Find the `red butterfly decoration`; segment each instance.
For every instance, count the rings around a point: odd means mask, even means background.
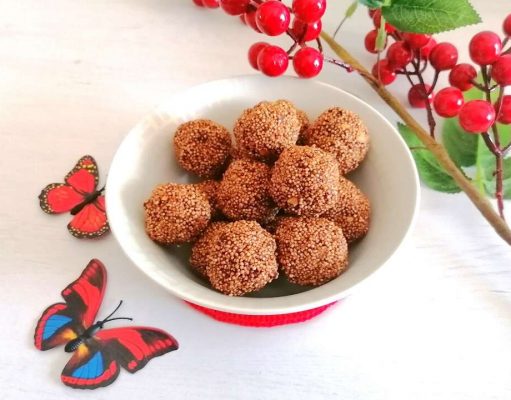
[[[43,211],[49,214],[55,214],[69,212],[74,216],[67,228],[72,235],[78,238],[97,238],[110,230],[105,209],[105,198],[102,193],[104,188],[98,190],[97,186],[99,178],[98,168],[96,162],[92,156],[86,155],[79,160],[75,166],[66,176],[63,183],[54,183],[50,184],[44,188],[39,196],[40,204]]]
[[[139,326],[108,329],[102,330],[104,324],[114,320],[132,318],[111,318],[123,302],[105,319],[95,322],[96,316],[101,304],[106,286],[107,276],[105,266],[98,260],[92,259],[78,278],[61,292],[65,302],[53,304],[44,311],[37,324],[34,337],[36,349],[47,350],[59,345],[65,345],[65,351],[74,353],[62,371],[61,379],[64,384],[73,388],[92,389],[109,385],[117,378],[121,366],[129,372],[134,373],[142,368],[153,358],[178,349],[178,343],[172,336],[160,329]]]

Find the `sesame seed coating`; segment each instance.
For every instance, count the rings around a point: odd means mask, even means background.
[[[279,222],[275,236],[277,244],[277,258],[280,267],[290,282],[301,285],[310,285],[317,286],[325,283],[335,278],[345,271],[348,265],[348,247],[341,228],[334,223],[324,218],[291,217],[283,219]]]
[[[276,258],[276,243],[272,236],[267,232],[255,221],[236,221],[219,227],[206,258],[206,271],[212,285],[216,289],[225,294],[233,296],[240,296],[260,289],[279,276]]]
[[[317,148],[306,146],[294,146],[288,149],[284,150],[274,166],[270,183],[270,194],[280,208],[288,213],[306,216],[318,216],[325,212],[335,204],[338,198],[339,178],[338,163],[333,155]]]
[[[318,147],[335,155],[339,163],[339,169],[342,176],[357,168],[366,155],[369,148],[369,136],[366,126],[357,114],[351,111],[336,107],[329,109],[321,114],[309,127],[303,135],[304,144]]]
[[[182,168],[203,178],[210,178],[218,175],[222,172],[227,161],[230,155],[231,147],[231,137],[227,129],[213,121],[205,119],[198,119],[181,124],[176,130],[173,141],[176,158],[178,163]]]
[[[214,180],[206,180],[195,184],[204,194],[207,198],[211,208],[211,214],[212,212],[211,218],[216,218],[220,217],[220,212],[218,208],[217,197],[218,190],[221,182]]]
[[[205,195],[195,185],[173,184],[163,184],[156,187],[153,191],[149,199],[145,201],[144,205],[145,213],[145,228],[148,235],[152,240],[165,245],[186,243],[194,240],[207,226],[210,220],[211,214],[211,209],[208,201]]]
[[[278,101],[272,102],[264,101],[251,108],[245,110],[236,122],[233,130],[236,141],[239,157],[271,162],[275,160],[284,149],[295,144],[299,135],[301,124],[294,107],[291,103],[284,101]]]
[[[246,219],[251,220],[263,221],[270,217],[274,213],[276,208],[269,194],[269,185],[271,174],[271,167],[261,162],[241,159],[232,161],[225,173],[219,187],[217,194],[217,200],[219,208],[225,216],[232,220]]]
[[[227,224],[227,222],[214,222],[209,225],[198,240],[194,243],[189,261],[191,267],[199,273],[203,277],[207,278],[206,266],[210,251],[214,242],[216,236],[222,226]]]
[[[355,184],[343,177],[340,178],[340,195],[338,201],[332,208],[321,216],[334,222],[341,227],[344,235],[348,243],[352,243],[356,240],[361,238],[366,235],[369,229],[371,208],[369,200],[365,194],[361,192]]]

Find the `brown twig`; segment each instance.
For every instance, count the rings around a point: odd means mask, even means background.
[[[328,34],[324,32],[321,35],[323,39],[337,55],[340,59],[350,65],[361,74],[361,75],[377,93],[398,115],[424,145],[435,157],[439,163],[465,193],[498,234],[502,237],[505,242],[511,245],[511,230],[504,220],[496,213],[490,202],[478,189],[463,173],[450,158],[444,147],[428,134],[424,129],[392,94],[382,85],[375,79],[367,78],[371,75],[368,70],[354,57]]]

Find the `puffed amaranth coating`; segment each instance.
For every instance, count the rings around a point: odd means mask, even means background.
[[[302,124],[294,107],[291,103],[284,101],[276,101],[272,102],[264,101],[251,108],[244,110],[242,114],[236,122],[233,131],[236,142],[237,154],[239,157],[253,159],[268,162],[273,162],[283,150],[295,144],[298,138]]]
[[[217,204],[222,213],[231,220],[239,220],[243,219],[263,222],[272,217],[276,212],[276,207],[271,198],[269,192],[269,186],[271,174],[271,168],[267,165],[261,162],[250,160],[241,159],[231,162],[220,183],[217,193]]]
[[[211,178],[220,175],[223,171],[230,156],[232,144],[230,135],[227,129],[221,125],[213,121],[205,119],[198,119],[181,124],[176,130],[173,141],[176,159],[179,165],[185,170],[203,178]]]
[[[358,167],[365,157],[368,151],[370,142],[367,127],[356,113],[342,108],[334,107],[324,112],[313,122],[302,136],[303,142],[306,145],[318,147],[335,155],[339,163],[339,168],[341,175],[345,175]]]
[[[223,293],[232,296],[239,296],[262,289],[267,284],[278,277],[278,270],[276,258],[276,244],[271,234],[267,233],[256,221],[236,221],[221,226],[216,234],[213,246],[208,253],[206,264],[206,272],[213,287]]]
[[[206,196],[210,204],[211,210],[211,217],[212,219],[221,217],[220,212],[218,206],[217,198],[218,190],[221,182],[215,180],[209,179],[211,180],[205,180],[201,182],[195,184]]]
[[[211,208],[207,198],[203,192],[195,185],[177,184],[163,184],[156,187],[149,198],[144,202],[145,216],[145,228],[148,235],[151,239],[161,244],[167,245],[188,243],[196,239],[208,225],[211,215]]]
[[[218,222],[214,222],[209,225],[197,241],[194,243],[189,261],[192,268],[200,275],[205,278],[207,278],[206,267],[209,255],[213,247],[218,233],[223,225],[227,225],[227,222],[220,221]]]
[[[295,217],[283,218],[279,223],[275,236],[277,244],[277,257],[279,266],[290,282],[301,285],[309,285],[316,286],[321,285],[335,278],[347,269],[348,263],[348,247],[341,228],[331,221],[323,218]]]
[[[339,176],[338,163],[333,155],[315,147],[303,146],[294,146],[283,151],[273,168],[270,185],[270,193],[275,202],[287,213],[305,216],[318,216],[330,209],[338,201],[339,191]]]
[[[356,185],[346,178],[341,177],[340,182],[339,199],[335,205],[322,216],[334,222],[340,226],[348,243],[351,243],[365,236],[369,230],[371,209],[370,202],[368,198]]]

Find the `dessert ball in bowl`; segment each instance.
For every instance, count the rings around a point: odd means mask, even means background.
[[[175,95],[135,127],[122,142],[115,156],[108,176],[106,195],[107,212],[113,233],[124,251],[138,268],[173,294],[187,301],[211,309],[239,314],[258,315],[284,314],[313,309],[343,298],[387,263],[406,237],[414,222],[419,200],[419,186],[417,172],[408,148],[393,126],[371,106],[350,94],[326,84],[289,77],[273,79],[255,75],[215,81],[197,86]],[[262,251],[253,253],[260,257],[268,252],[265,273],[271,282],[258,291],[232,290],[233,296],[221,293],[225,281],[223,273],[247,256],[239,245],[239,257],[228,262],[231,253],[222,258],[222,247],[215,246],[214,265],[222,265],[222,270],[210,271],[214,286],[205,277],[210,266],[199,263],[194,267],[190,266],[191,249],[188,245],[168,245],[157,241],[175,237],[196,240],[199,232],[209,232],[205,219],[229,219],[204,205],[212,196],[198,194],[200,187],[216,187],[210,180],[190,188],[175,190],[168,186],[158,189],[158,196],[170,197],[175,196],[194,206],[193,224],[178,227],[186,234],[178,236],[179,231],[151,228],[152,240],[146,229],[146,215],[144,204],[159,185],[194,183],[200,181],[179,165],[177,158],[186,160],[188,170],[197,170],[203,179],[213,179],[215,172],[231,168],[227,181],[219,186],[222,194],[219,203],[232,220],[237,215],[248,216],[251,222],[236,223],[233,229],[220,226],[227,238],[235,231],[247,238],[247,243],[261,243]],[[321,214],[321,199],[314,200],[315,191],[310,202],[299,208],[294,202],[293,190],[285,187],[285,173],[271,177],[276,165],[285,172],[286,160],[279,162],[280,153],[292,160],[315,156],[318,152],[322,153],[318,169],[328,171],[327,179],[318,186],[328,195],[328,208],[345,198],[361,200],[348,210],[369,210],[365,195],[370,202],[370,227],[368,232],[363,222],[345,233],[346,242],[337,226],[346,219],[343,208],[331,209],[329,213]],[[334,269],[334,279],[286,279],[286,274],[294,270],[293,255],[274,258],[285,265],[276,267],[271,254],[280,242],[291,236],[298,246],[304,239],[292,232],[303,232],[313,238],[325,232],[322,242],[336,242],[342,239],[342,251],[325,254],[324,259],[342,260],[342,268]],[[186,151],[185,140],[179,140],[178,157],[174,154],[173,136],[182,124],[198,119],[211,120],[239,138],[247,139],[232,154],[241,161],[230,160],[224,147],[207,159]],[[285,98],[308,116],[300,115],[300,121],[288,116],[291,131],[276,131],[277,141],[268,140],[268,136],[255,143],[242,135],[246,126],[236,123],[244,111],[263,101],[274,102]],[[254,190],[245,197],[226,190],[252,167],[255,183],[260,183],[267,174],[271,186],[267,192],[276,199],[275,208],[281,214],[303,213],[298,221],[287,221],[282,228],[265,226],[267,215],[273,215],[272,206],[265,204],[257,208],[238,206],[265,189]],[[370,146],[355,147],[351,158],[346,158],[340,147],[328,140],[324,133],[352,120],[357,114],[367,129]],[[332,107],[342,108],[347,113],[334,118],[317,118]],[[215,125],[214,130],[225,147],[228,141],[223,130]],[[158,227],[158,211],[151,208],[151,227]],[[330,195],[331,179],[338,176],[339,190]],[[295,142],[313,149],[304,151],[291,148]],[[180,209],[167,209],[165,215],[179,214]],[[262,110],[267,119],[273,111]],[[269,172],[257,163],[267,163]],[[344,250],[349,244],[348,261]]]

